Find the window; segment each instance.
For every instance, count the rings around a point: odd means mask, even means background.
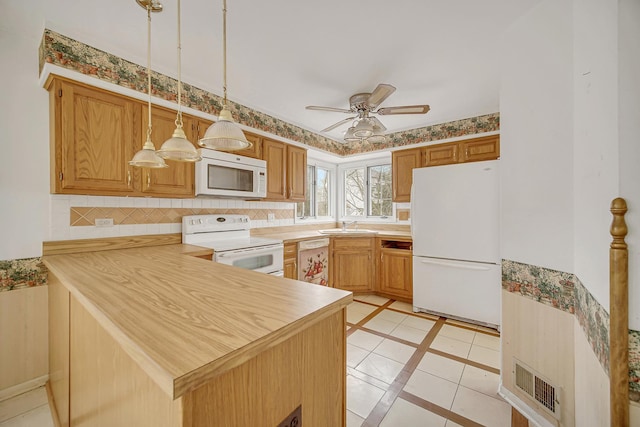
[[[296,206],[297,218],[303,218],[316,217],[331,217],[331,169],[316,165],[307,165],[307,179],[306,198],[304,202],[298,202]]]
[[[379,164],[348,168],[344,170],[344,216],[349,217],[380,217],[384,218],[393,216],[391,164]]]

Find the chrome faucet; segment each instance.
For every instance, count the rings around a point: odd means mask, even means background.
[[[348,226],[353,224],[355,227],[353,228],[357,229],[358,228],[357,223],[357,221],[353,221],[349,222],[345,221],[342,221],[342,231],[344,232]]]

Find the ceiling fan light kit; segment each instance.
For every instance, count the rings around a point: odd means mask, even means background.
[[[367,118],[362,118],[364,119],[359,120],[355,127],[353,134],[355,137],[362,138],[367,138],[373,134],[373,126]]]
[[[306,109],[312,110],[348,113],[357,115],[342,120],[322,130],[321,132],[328,132],[339,127],[356,118],[356,120],[345,134],[344,139],[347,142],[354,142],[366,140],[371,143],[381,143],[386,141],[385,135],[386,127],[375,117],[370,117],[371,114],[389,115],[400,114],[426,114],[430,109],[429,105],[421,105],[388,107],[377,109],[379,105],[391,95],[397,89],[393,86],[388,84],[380,84],[370,93],[359,93],[352,95],[349,99],[350,109],[319,106],[307,106]]]
[[[198,143],[203,147],[217,150],[232,151],[236,151],[251,147],[252,143],[247,140],[240,127],[235,123],[231,114],[227,107],[227,99],[226,44],[226,24],[227,2],[223,0],[223,90],[224,94],[223,107],[220,113],[218,121],[212,124],[206,131],[204,136]]]

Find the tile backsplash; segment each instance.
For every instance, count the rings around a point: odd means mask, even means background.
[[[233,200],[229,199],[170,199],[58,195],[51,195],[50,233],[49,240],[62,240],[113,237],[136,235],[180,233],[182,216],[200,214],[241,214],[250,216],[252,228],[294,225],[295,203]],[[95,219],[113,219],[113,226],[100,227],[95,225]],[[269,214],[273,214],[273,219],[269,221]]]

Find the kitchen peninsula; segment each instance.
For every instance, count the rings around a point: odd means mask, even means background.
[[[351,293],[240,269],[197,258],[203,254],[202,248],[178,244],[167,245],[73,253],[45,252],[44,261],[49,270],[50,388],[61,425],[86,426],[128,425],[145,426],[277,426],[300,406],[304,426],[345,425],[345,308],[352,301]]]

